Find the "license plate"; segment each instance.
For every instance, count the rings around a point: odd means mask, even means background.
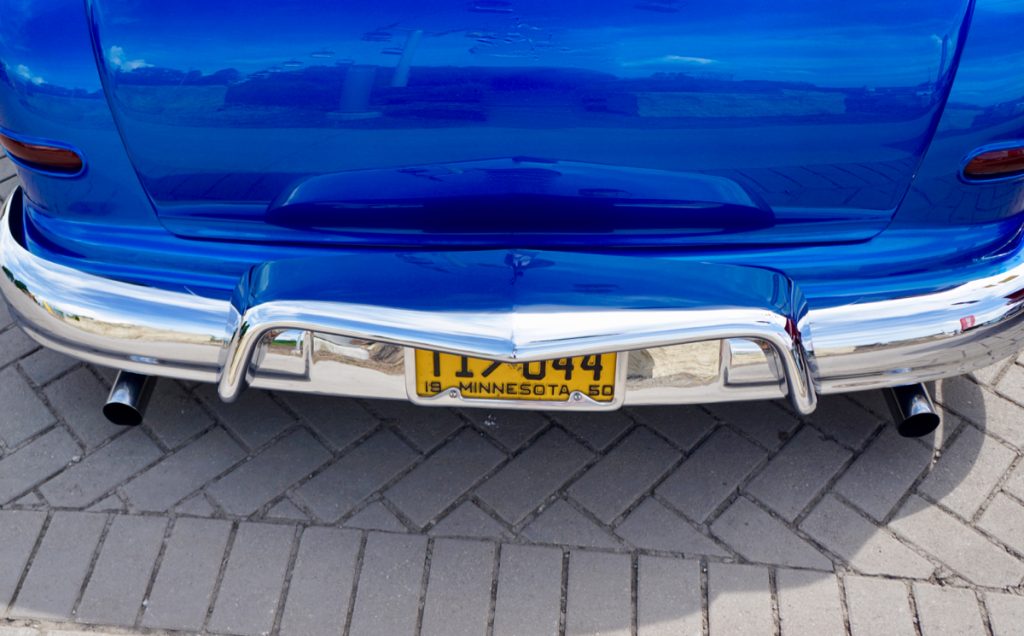
[[[602,404],[610,404],[616,401],[617,354],[610,353],[570,357],[539,361],[510,363],[423,350],[415,350],[415,378],[416,394],[422,398],[432,398],[446,393],[467,400],[567,402],[596,402]]]

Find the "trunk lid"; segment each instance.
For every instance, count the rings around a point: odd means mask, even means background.
[[[858,3],[648,0],[601,2],[533,0],[353,1],[283,0],[253,8],[248,0],[148,3],[131,0],[93,0],[93,26],[107,94],[131,159],[164,225],[180,235],[238,240],[405,245],[688,245],[860,240],[884,229],[904,195],[934,130],[954,69],[968,4],[963,0],[868,0]]]

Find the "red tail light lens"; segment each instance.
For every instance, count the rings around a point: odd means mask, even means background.
[[[963,169],[965,177],[972,180],[986,180],[1010,177],[1024,174],[1024,146],[983,152],[972,158]]]
[[[62,147],[22,141],[0,133],[0,142],[15,162],[33,169],[70,176],[80,173],[84,166],[83,160],[77,153],[70,149]]]

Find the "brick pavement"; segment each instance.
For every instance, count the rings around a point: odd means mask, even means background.
[[[40,349],[12,325],[6,307],[0,310],[0,636],[88,633],[361,634],[812,634],[1021,634],[1024,626],[1024,357],[936,385],[935,393],[944,410],[944,426],[934,435],[915,441],[895,436],[878,392],[825,398],[815,415],[801,420],[779,403],[629,409],[600,415],[424,409],[405,404],[251,392],[233,406],[217,402],[210,387],[160,380],[146,424],[134,430],[113,427],[98,412],[113,374]]]

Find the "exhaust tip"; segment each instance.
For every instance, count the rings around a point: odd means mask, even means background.
[[[108,402],[102,408],[102,413],[111,423],[121,426],[136,426],[142,423],[143,413],[132,405],[116,402]]]
[[[941,419],[935,408],[926,388],[923,384],[915,384],[890,388],[885,391],[886,399],[898,433],[905,437],[921,437],[934,431],[940,423]]]
[[[154,377],[125,371],[119,371],[107,400],[102,409],[103,414],[111,423],[122,426],[136,426],[142,422],[155,382]]]
[[[940,416],[933,412],[931,413],[917,413],[906,418],[896,424],[897,432],[904,437],[921,437],[929,434],[935,430],[940,423]]]

